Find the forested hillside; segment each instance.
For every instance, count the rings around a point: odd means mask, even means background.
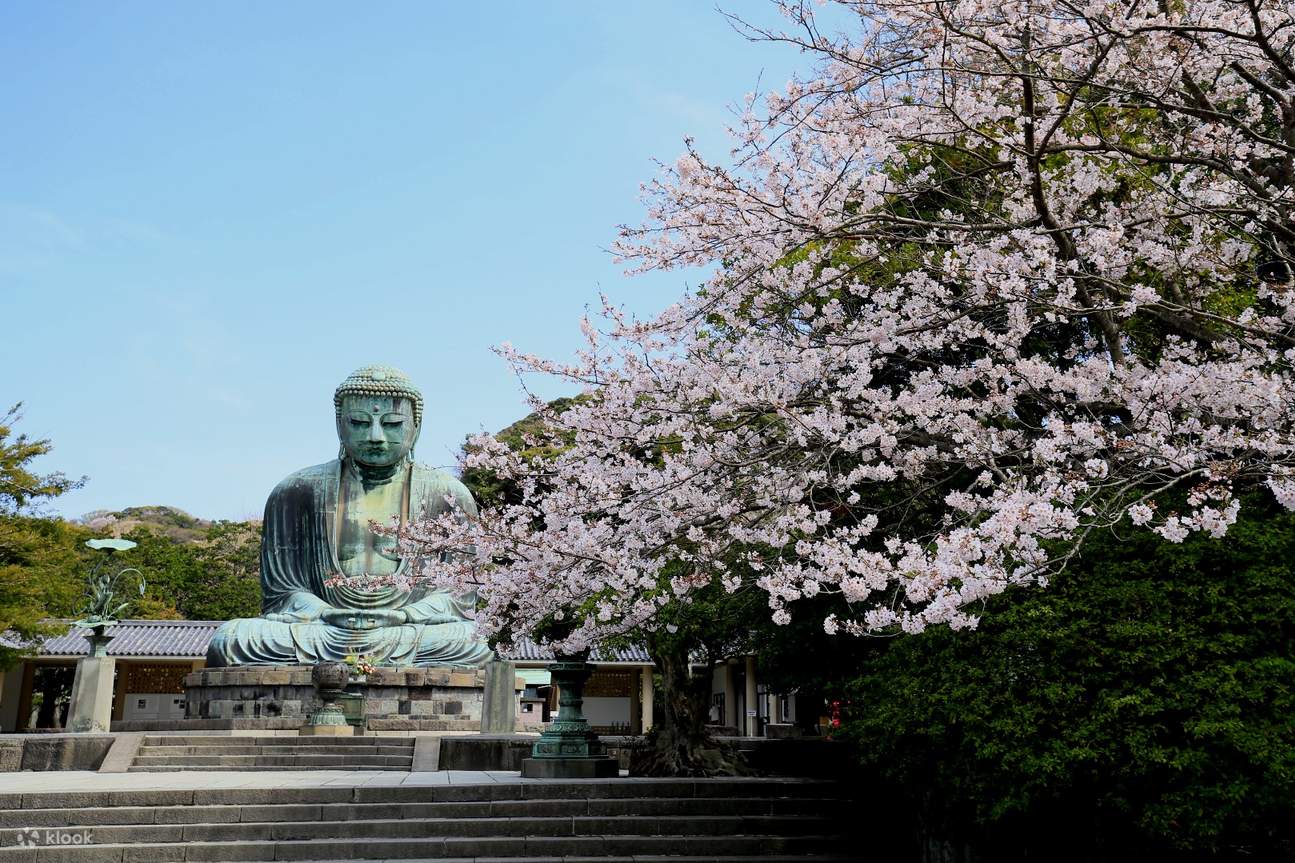
[[[140,506],[115,512],[97,511],[78,519],[75,527],[95,536],[110,535],[136,541],[137,547],[129,552],[133,564],[143,572],[149,585],[144,600],[139,603],[138,617],[224,620],[233,617],[255,616],[260,610],[259,573],[260,522],[250,521],[209,521],[169,506]]]
[[[144,572],[147,589],[129,613],[132,617],[171,619],[225,619],[259,614],[259,522],[206,521],[169,507],[150,506],[126,509],[118,513],[94,513],[92,518],[72,521],[10,512],[0,514],[0,628],[23,638],[57,633],[65,627],[43,621],[78,617],[85,599],[85,578],[96,554],[83,545],[87,539],[111,535],[136,541],[137,547],[122,554],[121,561]],[[0,669],[21,653],[0,645]]]

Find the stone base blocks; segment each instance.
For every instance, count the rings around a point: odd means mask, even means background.
[[[845,786],[817,781],[752,779],[642,780],[614,779],[579,782],[505,782],[457,785],[151,790],[0,795],[0,863],[126,863],[130,861],[261,861],[386,859],[478,859],[619,861],[668,859],[674,863],[709,861],[856,861],[860,842],[846,832],[872,825],[845,796]],[[86,843],[43,846],[47,833],[88,836]]]
[[[354,736],[355,732],[355,728],[350,725],[313,725],[305,724],[299,730],[299,735],[304,736],[328,737],[345,736]]]
[[[342,704],[349,718],[373,731],[480,731],[487,674],[486,669],[430,668],[379,668],[346,688],[351,697]],[[185,677],[186,721],[244,727],[295,728],[321,706],[311,681],[311,666],[251,666],[196,670]]]

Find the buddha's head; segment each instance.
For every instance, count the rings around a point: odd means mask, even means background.
[[[338,434],[344,454],[355,462],[366,467],[389,467],[412,457],[412,451],[421,429],[423,396],[404,372],[385,366],[367,366],[350,374],[335,391],[334,399]]]

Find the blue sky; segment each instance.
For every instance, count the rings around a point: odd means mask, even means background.
[[[0,357],[0,403],[26,402],[22,431],[52,438],[56,450],[39,466],[91,478],[53,508],[66,515],[145,504],[170,504],[207,518],[258,516],[269,488],[289,471],[334,457],[331,391],[352,368],[375,361],[400,366],[418,381],[430,403],[417,455],[428,464],[450,466],[465,434],[504,427],[526,412],[519,386],[489,346],[505,341],[548,356],[568,356],[579,344],[578,316],[603,291],[640,314],[659,309],[699,277],[693,272],[626,278],[607,252],[617,224],[641,219],[638,184],[655,174],[654,158],[673,162],[686,134],[722,157],[731,106],[752,89],[782,84],[803,59],[785,48],[747,43],[705,2],[401,3],[47,3],[30,0],[0,5],[0,313],[6,319]],[[776,16],[764,3],[742,2],[725,7],[767,24]]]

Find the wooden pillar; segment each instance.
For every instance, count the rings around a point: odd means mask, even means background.
[[[737,728],[737,733],[741,734],[742,719],[739,715],[736,682],[736,665],[726,661],[724,668],[725,715],[723,719],[723,724]]]
[[[652,666],[646,666],[641,669],[641,731],[645,734],[653,727],[654,695],[653,676],[654,670]]]
[[[129,681],[129,662],[124,660],[118,660],[111,718],[115,721],[123,720],[125,700]]]
[[[26,663],[18,662],[6,672],[0,675],[0,733],[11,733],[18,730],[20,713],[19,708],[23,695],[23,684],[26,677]]]
[[[629,721],[627,733],[634,734],[639,733],[642,723],[642,710],[641,689],[638,678],[638,674],[633,668],[627,672],[628,679],[629,709]]]
[[[740,727],[745,727],[745,737],[755,737],[757,733],[758,721],[758,706],[754,656],[748,655],[745,660],[745,706],[746,710],[745,725]]]
[[[28,729],[32,707],[32,690],[34,683],[35,662],[29,661],[23,664],[21,687],[17,719],[14,730],[20,732]]]

